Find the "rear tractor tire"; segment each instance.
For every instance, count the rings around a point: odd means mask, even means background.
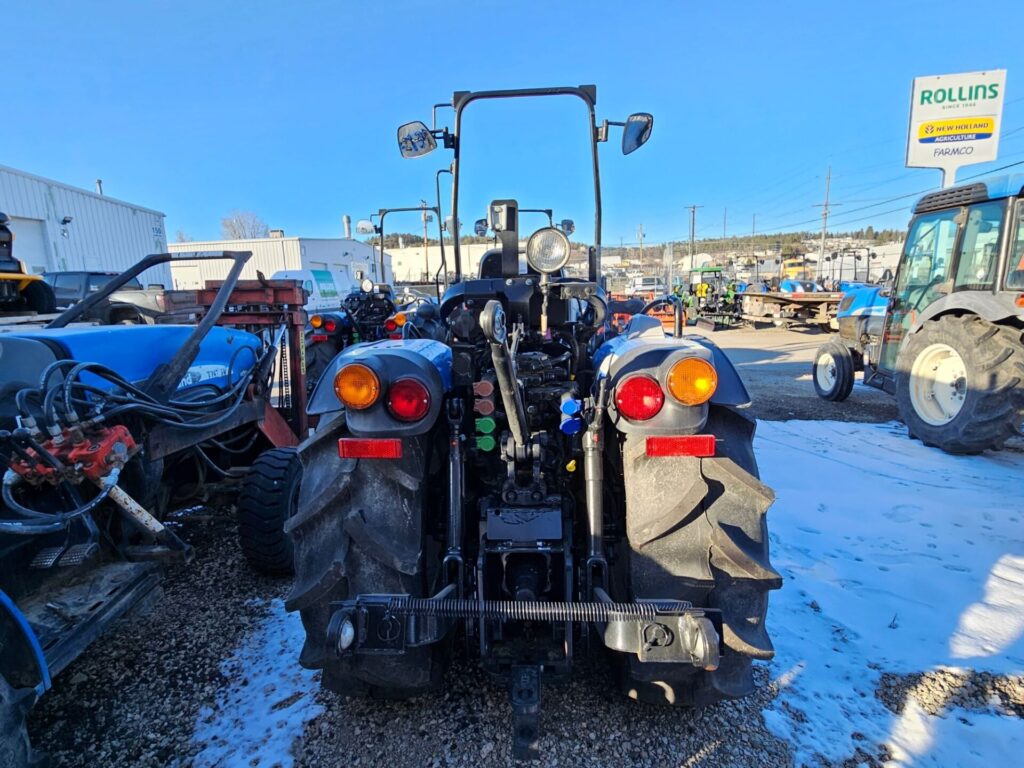
[[[406,594],[416,597],[430,596],[425,547],[426,478],[428,442],[426,438],[404,439],[404,455],[401,462],[377,459],[342,460],[337,457],[337,431],[314,436],[314,443],[302,453],[307,481],[302,488],[298,513],[286,527],[294,543],[296,579],[287,601],[287,610],[299,610],[307,634],[299,664],[310,669],[322,669],[322,687],[343,695],[387,699],[404,699],[440,690],[443,679],[446,645],[441,643],[409,648],[402,655],[338,655],[327,643],[328,626],[334,612],[332,603],[362,594]]]
[[[925,323],[918,332],[906,340],[897,360],[896,395],[898,409],[911,437],[952,454],[975,454],[989,449],[998,450],[1024,426],[1024,349],[1020,330],[994,324],[973,315],[959,317],[947,316]]]
[[[817,395],[827,401],[840,402],[848,399],[854,385],[855,361],[849,348],[840,341],[833,339],[818,349],[812,368],[812,381]]]
[[[706,429],[719,440],[716,457],[705,459],[688,457],[646,458],[642,441],[626,440],[624,455],[630,582],[629,599],[661,598],[689,600],[694,606],[722,611],[724,652],[716,670],[701,670],[687,663],[642,663],[634,656],[622,655],[621,680],[626,696],[645,703],[678,706],[702,706],[747,695],[753,691],[752,660],[773,658],[774,651],[765,626],[769,590],[781,588],[782,579],[770,564],[766,512],[775,497],[759,480],[752,444],[754,422],[730,408],[712,405]],[[670,488],[658,479],[667,476],[681,480]],[[684,478],[691,478],[694,484],[686,491]]]
[[[45,764],[45,756],[33,751],[30,745],[26,727],[26,717],[36,699],[36,690],[29,688],[13,688],[2,674],[0,674],[0,765],[13,768],[32,768]]]
[[[259,573],[276,576],[291,575],[294,571],[294,558],[292,542],[285,533],[285,524],[296,512],[302,475],[302,466],[295,448],[274,448],[259,455],[247,474],[236,506],[240,548],[252,568]]]

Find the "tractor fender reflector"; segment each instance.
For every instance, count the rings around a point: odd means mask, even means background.
[[[328,335],[322,334],[312,334],[311,337],[311,341],[315,343],[320,342],[325,342],[329,339]]]
[[[401,459],[403,454],[401,439],[396,438],[382,439],[340,438],[338,442],[338,452],[340,458],[351,459]]]
[[[685,456],[706,457],[711,457],[715,455],[715,435],[688,435],[686,436],[650,436],[646,438],[646,456],[653,457]]]

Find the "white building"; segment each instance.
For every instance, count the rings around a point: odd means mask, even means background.
[[[400,283],[409,283],[432,282],[441,265],[440,247],[436,245],[428,246],[425,254],[422,246],[398,248],[390,251],[395,280]],[[497,246],[489,243],[463,243],[460,249],[463,275],[476,276],[478,272],[479,262],[484,253]],[[454,246],[446,242],[444,251],[449,273],[454,271]],[[525,241],[522,241],[519,248],[525,248]]]
[[[169,250],[173,253],[182,253],[222,251],[251,251],[253,255],[242,271],[241,279],[255,279],[259,270],[268,280],[274,273],[285,270],[325,270],[334,273],[339,286],[358,286],[362,279],[369,278],[377,282],[392,282],[391,255],[385,251],[383,278],[381,274],[379,250],[362,241],[346,238],[325,239],[284,236],[280,235],[268,238],[170,243]],[[171,268],[174,289],[191,289],[203,287],[208,280],[223,280],[227,275],[232,262],[225,260],[174,261]]]
[[[12,218],[11,228],[15,235],[14,255],[33,273],[82,270],[121,272],[149,254],[167,252],[167,247],[163,213],[0,165],[0,210]],[[149,270],[139,277],[142,282],[170,285],[170,270],[164,266]]]

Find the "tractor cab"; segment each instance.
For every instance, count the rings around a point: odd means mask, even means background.
[[[839,402],[851,394],[856,370],[864,369],[864,383],[895,395],[900,415],[911,436],[952,453],[972,453],[1001,448],[1014,436],[1024,432],[1024,196],[1024,175],[1017,173],[927,194],[917,202],[893,285],[852,290],[845,295],[838,310],[839,336],[819,348],[812,371],[815,389],[822,398]]]
[[[972,314],[995,323],[1024,320],[1024,218],[1021,197],[1024,175],[1016,175],[930,193],[916,204],[894,285],[888,293],[889,304],[878,362],[879,383],[893,388],[900,351],[905,340],[928,322],[946,315]]]

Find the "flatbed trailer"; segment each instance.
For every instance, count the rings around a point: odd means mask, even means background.
[[[798,325],[818,327],[827,332],[838,330],[837,316],[838,306],[844,294],[839,292],[782,293],[778,292],[746,292],[742,294],[741,310],[743,319],[755,325],[759,323],[770,323],[778,327],[787,327]]]

